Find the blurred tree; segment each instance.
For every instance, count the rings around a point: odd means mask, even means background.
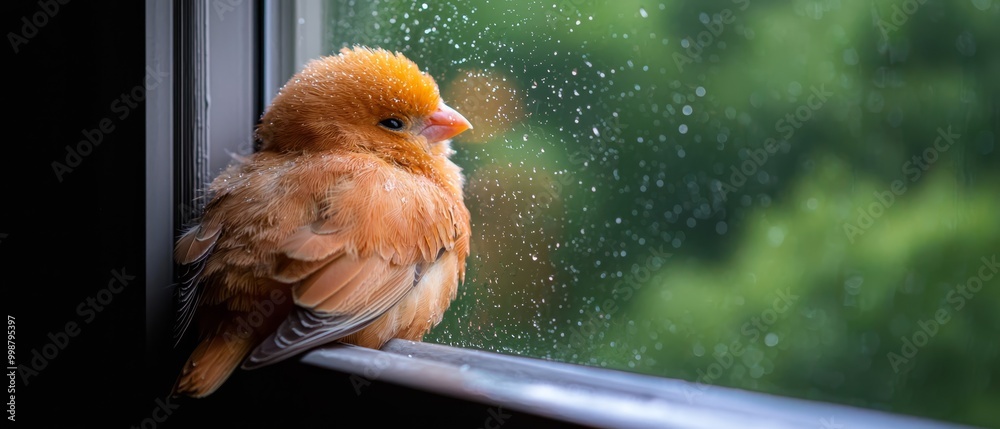
[[[469,110],[479,131],[456,139],[457,159],[469,175],[467,193],[476,231],[469,280],[443,322],[427,340],[691,380],[692,397],[716,384],[881,409],[998,428],[1000,415],[991,405],[1000,402],[1000,276],[988,277],[1000,247],[1000,159],[995,148],[1000,125],[1000,30],[1000,0],[875,0],[870,2],[729,0],[596,2],[585,0],[442,3],[391,1],[329,3],[327,45],[331,52],[350,44],[376,45],[405,52],[438,79],[451,104]]]

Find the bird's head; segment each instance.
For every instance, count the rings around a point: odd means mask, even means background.
[[[340,54],[311,61],[302,71],[293,76],[278,94],[262,118],[257,130],[264,151],[322,151],[329,150],[373,153],[391,162],[406,164],[439,150],[437,143],[445,141],[470,128],[471,124],[461,115],[441,100],[438,87],[433,78],[404,56],[381,49],[356,48],[341,50]]]

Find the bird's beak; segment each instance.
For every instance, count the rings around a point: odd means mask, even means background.
[[[469,129],[473,128],[470,122],[462,115],[442,102],[441,102],[435,112],[429,116],[425,123],[425,128],[419,132],[425,137],[429,143],[439,142],[453,137]]]

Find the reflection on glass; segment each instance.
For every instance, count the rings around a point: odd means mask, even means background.
[[[1000,419],[1000,294],[1000,157],[996,149],[1000,63],[1000,2],[993,0],[930,2],[912,0],[863,2],[734,0],[637,2],[525,1],[467,4],[389,1],[326,3],[326,52],[357,43],[402,51],[438,79],[446,99],[477,126],[456,140],[457,161],[468,173],[467,196],[475,229],[468,279],[443,322],[426,341],[689,380],[692,401],[714,386],[728,386],[980,425],[995,425]]]

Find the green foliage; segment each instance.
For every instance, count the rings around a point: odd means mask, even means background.
[[[1000,274],[987,278],[1000,250],[1000,155],[996,149],[1000,95],[1000,1],[878,0],[872,2],[728,0],[640,2],[534,1],[442,4],[387,1],[329,7],[329,51],[355,42],[404,51],[439,80],[448,102],[478,124],[497,125],[489,135],[456,138],[457,159],[470,178],[466,191],[475,231],[467,281],[445,319],[426,340],[691,380],[694,394],[715,386],[728,386],[893,411],[970,424],[998,427],[1000,392]],[[499,97],[498,88],[509,88],[511,97]]]
[[[846,162],[830,157],[824,158],[819,171],[802,179],[791,196],[779,205],[756,211],[748,218],[744,235],[732,238],[739,250],[728,259],[708,263],[698,260],[670,264],[645,288],[633,307],[632,320],[643,320],[640,331],[626,339],[631,347],[651,350],[643,359],[642,371],[697,381],[705,385],[724,385],[986,424],[996,418],[991,404],[1000,399],[1000,389],[995,382],[1000,354],[1000,317],[994,312],[1000,297],[1000,253],[995,239],[1000,236],[1000,203],[992,186],[956,201],[953,171],[936,171],[922,188],[904,194],[851,243],[842,226],[855,220],[855,212],[844,218],[835,207],[843,203],[865,208],[879,199],[867,196],[890,189],[887,184],[854,177],[854,189],[838,188],[850,179],[851,171]]]

